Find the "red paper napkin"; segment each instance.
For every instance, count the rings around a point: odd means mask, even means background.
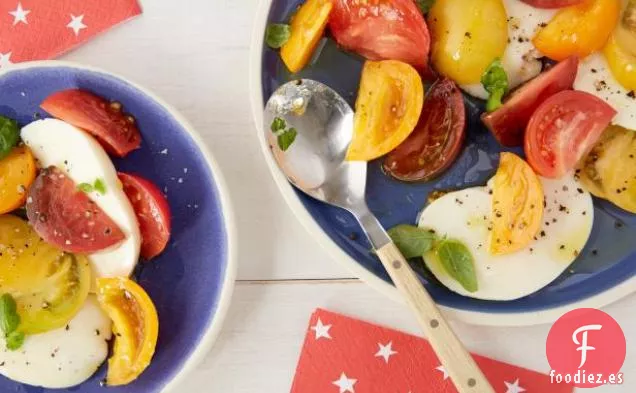
[[[0,68],[9,64],[31,60],[37,60],[54,58],[113,26],[140,14],[142,10],[136,0],[0,0]]]
[[[444,393],[457,392],[437,358],[427,340],[324,310],[318,309],[312,315],[292,387],[291,393]],[[473,355],[485,375],[498,393],[573,393],[573,386],[551,384],[549,376],[477,355]]]

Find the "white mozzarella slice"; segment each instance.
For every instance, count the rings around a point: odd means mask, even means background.
[[[575,90],[587,92],[596,96],[607,102],[610,105],[618,112],[617,116],[613,119],[613,123],[632,130],[636,130],[636,97],[633,92],[627,90],[613,77],[603,53],[595,53],[584,59],[580,64],[574,86]]]
[[[94,296],[90,295],[83,307],[71,322],[66,327],[36,335],[27,336],[23,345],[19,350],[11,351],[6,348],[4,339],[0,337],[0,374],[17,382],[49,388],[65,388],[75,386],[90,378],[98,369],[108,356],[108,341],[111,337],[111,321],[101,309]]]
[[[98,179],[102,179],[107,189],[103,195],[96,191],[90,193],[90,198],[116,223],[127,237],[123,242],[113,247],[88,256],[97,277],[105,277],[130,276],[139,258],[141,239],[138,223],[132,205],[123,191],[114,166],[106,152],[92,136],[69,124],[55,119],[46,119],[31,123],[22,129],[21,134],[23,140],[33,153],[41,167],[55,166],[65,172],[76,184],[87,183],[92,184]]]
[[[473,254],[478,286],[477,292],[469,292],[447,273],[434,252],[427,253],[424,257],[427,266],[440,282],[451,290],[465,296],[489,300],[512,300],[526,296],[543,288],[563,273],[577,257],[587,242],[592,228],[594,211],[591,195],[581,188],[571,175],[565,178],[558,180],[541,179],[546,199],[546,205],[542,221],[543,225],[536,239],[527,248],[508,255],[494,256],[489,253],[490,232],[488,228],[490,224],[492,198],[487,187],[470,188],[445,195],[428,206],[421,215],[419,222],[420,227],[434,230],[438,235],[462,241]]]

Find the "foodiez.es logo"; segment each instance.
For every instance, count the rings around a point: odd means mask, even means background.
[[[624,334],[619,324],[609,315],[599,310],[586,308],[570,311],[557,320],[549,332],[546,344],[546,354],[551,367],[550,378],[553,383],[565,383],[572,384],[577,387],[587,388],[610,384],[623,384],[623,375],[620,371],[626,356],[626,342]]]

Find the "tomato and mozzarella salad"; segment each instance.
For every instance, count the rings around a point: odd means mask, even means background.
[[[482,124],[502,146],[498,167],[486,185],[460,190],[448,190],[430,198],[414,226],[403,224],[388,231],[406,257],[421,257],[430,271],[450,290],[475,298],[506,301],[526,296],[548,285],[576,260],[588,241],[594,221],[593,194],[631,213],[636,213],[636,0],[306,0],[288,21],[269,25],[265,33],[267,45],[279,50],[282,61],[292,74],[302,70],[316,55],[322,38],[333,39],[343,50],[357,53],[365,59],[355,106],[354,133],[345,158],[351,161],[381,160],[385,174],[401,182],[428,182],[442,175],[462,153],[466,135],[474,131],[467,128],[464,96],[483,101]],[[272,126],[282,152],[293,148],[293,142],[303,131]]]
[[[126,113],[120,103],[107,100],[90,92],[76,89],[56,92],[45,99],[40,107],[52,117],[21,126],[14,120],[0,116],[0,374],[21,383],[50,388],[63,388],[78,385],[92,376],[109,356],[109,341],[113,340],[105,384],[112,386],[125,385],[136,379],[152,361],[158,335],[158,316],[152,300],[131,276],[141,257],[146,262],[162,253],[170,240],[171,222],[170,209],[166,198],[152,182],[134,174],[118,172],[108,154],[122,158],[141,146],[141,135],[134,117]]]

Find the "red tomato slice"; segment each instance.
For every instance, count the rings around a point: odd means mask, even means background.
[[[26,207],[28,220],[39,235],[47,242],[67,252],[80,253],[93,253],[114,246],[125,239],[125,235],[114,221],[109,217],[83,192],[78,189],[76,184],[58,168],[52,166],[42,170],[29,190]]]
[[[141,136],[133,117],[124,113],[121,104],[114,102],[110,102],[89,92],[81,90],[63,90],[49,96],[40,104],[41,108],[53,116],[69,123],[88,132],[97,139],[107,152],[119,157],[123,157],[132,151],[140,147]]]
[[[561,91],[572,88],[577,73],[579,61],[577,57],[570,57],[549,69],[513,92],[502,107],[493,112],[482,114],[482,120],[501,144],[505,146],[522,146],[524,132],[529,121],[536,108],[549,97]]]
[[[169,240],[171,231],[171,219],[170,208],[166,199],[161,192],[159,188],[149,181],[138,176],[119,172],[118,176],[123,185],[124,191],[130,200],[136,214],[139,224],[142,238],[141,251],[142,257],[148,260],[160,254],[165,248]]]
[[[557,178],[561,177],[574,168],[577,163],[596,143],[617,112],[604,101],[588,93],[577,91],[566,90],[556,94],[546,100],[535,112],[529,122],[525,136],[525,151],[528,162],[539,175],[550,178]]]
[[[521,0],[524,2],[532,6],[537,8],[552,9],[565,7],[573,5],[580,4],[586,0]]]
[[[334,0],[334,7],[330,18],[329,27],[337,43],[346,49],[356,52],[370,60],[397,60],[408,63],[421,70],[426,68],[430,46],[430,35],[422,13],[413,0],[370,0],[366,1],[352,0]]]
[[[465,107],[462,95],[454,82],[449,79],[443,79],[432,86],[426,98],[418,124],[409,137],[386,157],[383,166],[384,171],[399,180],[410,181],[428,180],[442,173],[453,163],[459,154],[465,137],[466,119]]]

